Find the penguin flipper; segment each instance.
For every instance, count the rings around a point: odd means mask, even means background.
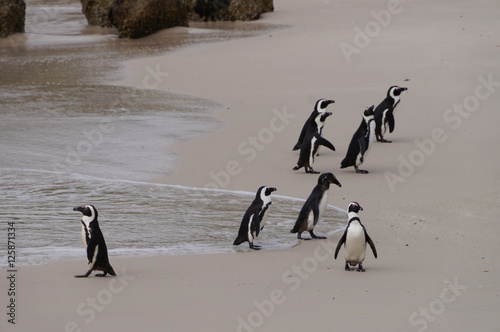
[[[313,205],[312,203],[312,210],[314,217],[313,225],[316,225],[318,223],[319,219],[319,207],[316,201]]]
[[[334,258],[335,259],[337,258],[338,254],[339,251],[341,247],[345,242],[346,241],[347,229],[346,230],[341,238],[338,243],[335,251]]]
[[[96,241],[92,238],[91,237],[89,243],[88,241],[87,252],[87,257],[89,266],[89,270],[92,270],[94,264],[97,257],[99,247],[98,249],[98,246],[97,241]]]
[[[365,137],[363,136],[359,138],[358,137],[358,141],[360,149],[360,154],[363,156],[366,150],[366,144]]]
[[[386,115],[386,119],[388,123],[389,127],[389,132],[392,133],[395,127],[395,121],[393,113],[388,111]]]
[[[322,145],[332,150],[333,151],[335,151],[335,147],[326,139],[320,136],[318,139],[318,144],[321,145]]]
[[[260,230],[260,218],[258,213],[253,214],[252,223],[255,228],[255,230],[256,238],[259,234]]]
[[[365,237],[366,241],[370,246],[374,255],[375,258],[377,258],[377,253],[374,243],[367,233],[365,229]]]

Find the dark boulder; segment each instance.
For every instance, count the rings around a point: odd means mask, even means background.
[[[26,5],[23,0],[0,0],[0,37],[7,37],[12,34],[25,31],[25,17]]]
[[[274,11],[273,0],[191,0],[191,6],[188,2],[188,7],[191,7],[195,13],[201,19],[207,21],[209,20],[214,21],[232,21],[239,20],[246,21],[258,19],[262,13]]]
[[[163,29],[176,26],[187,26],[187,6],[183,0],[115,0],[111,10],[111,17],[113,25],[117,27],[121,37],[130,38],[140,38],[146,36]]]
[[[108,27],[112,27],[113,25],[111,20],[110,11],[115,1],[116,0],[81,0],[82,11],[85,16],[87,20],[89,25],[94,26]]]

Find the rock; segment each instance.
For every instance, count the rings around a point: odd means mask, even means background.
[[[187,26],[187,7],[183,0],[115,0],[111,10],[111,19],[113,23],[118,29],[120,37],[131,38],[140,38],[151,34],[162,29],[177,26]]]
[[[116,0],[81,0],[82,10],[87,20],[89,25],[94,26],[109,27],[113,26],[111,19],[110,12],[111,8],[115,1]]]
[[[231,21],[240,20],[245,21],[258,19],[262,13],[274,11],[273,0],[191,0],[191,6],[188,4],[200,18],[206,21],[210,20],[215,21],[221,20],[222,21]]]
[[[7,37],[14,33],[20,32],[24,32],[25,26],[25,15],[26,5],[23,0],[0,0],[0,37]]]

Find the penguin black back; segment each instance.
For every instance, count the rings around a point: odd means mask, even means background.
[[[242,219],[238,233],[233,245],[238,245],[248,240],[250,249],[258,249],[261,247],[253,244],[254,239],[257,237],[264,226],[266,222],[269,211],[269,207],[271,203],[271,193],[277,190],[276,188],[272,187],[261,186],[257,191],[255,198],[246,211]]]
[[[104,238],[99,226],[97,209],[92,205],[84,205],[86,206],[75,207],[73,211],[80,211],[83,215],[81,220],[82,226],[82,237],[87,253],[88,264],[89,266],[88,271],[83,275],[77,275],[74,277],[88,277],[92,271],[103,271],[103,274],[96,274],[96,276],[103,277],[108,274],[115,276],[116,274],[109,262],[107,248]]]
[[[315,120],[318,114],[326,111],[327,106],[336,102],[333,100],[319,99],[316,103],[313,111],[308,118],[304,124],[300,134],[298,140],[293,149],[293,151],[298,150],[301,148],[303,142],[309,127],[312,126],[314,130],[318,130]],[[319,134],[321,137],[321,129],[320,128]]]
[[[383,136],[384,136],[388,125],[389,129],[389,132],[392,133],[395,127],[394,111],[400,100],[400,94],[404,91],[408,90],[406,87],[392,86],[388,90],[386,98],[375,108],[375,118],[376,128],[375,130],[377,141],[389,143],[392,141],[385,140]]]
[[[340,187],[342,187],[340,183],[332,173],[322,173],[319,177],[316,185],[302,207],[294,226],[290,232],[293,233],[298,233],[297,238],[302,240],[301,233],[308,230],[312,238],[319,239],[323,239],[326,237],[320,237],[315,235],[313,230],[318,223],[325,212],[328,201],[328,197],[327,193],[332,183]]]

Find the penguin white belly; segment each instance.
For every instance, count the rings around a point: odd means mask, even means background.
[[[261,221],[260,222],[260,229],[262,230],[264,227],[268,218],[269,213],[269,209],[268,207],[264,214]]]
[[[87,249],[86,233],[84,226],[82,226],[82,230],[81,233],[82,239],[85,249]]]
[[[381,133],[384,134],[385,134],[387,129],[386,123],[387,119],[386,121],[386,115],[389,109],[385,109],[383,112],[382,122],[381,127]]]
[[[368,155],[374,141],[376,137],[375,133],[375,129],[376,125],[375,121],[371,120],[369,124],[368,142],[368,144],[365,152],[363,156],[363,159],[365,159]]]
[[[366,243],[365,236],[363,228],[359,224],[354,226],[352,222],[348,230],[346,239],[345,244],[345,260],[353,264],[356,264],[363,261],[365,257],[366,251]]]
[[[310,212],[308,217],[307,224],[307,231],[310,231],[314,229],[314,227],[318,225],[322,218],[326,209],[328,202],[328,196],[327,191],[325,191],[318,205],[319,212],[317,224],[315,226],[314,223],[314,215],[313,211]]]
[[[311,140],[310,154],[309,157],[309,167],[313,167],[312,166],[314,162],[314,147],[317,140],[316,136],[315,138],[314,136]]]
[[[254,236],[252,232],[252,222],[253,216],[251,216],[249,221],[248,224],[248,232],[247,234],[249,243],[253,243]]]

